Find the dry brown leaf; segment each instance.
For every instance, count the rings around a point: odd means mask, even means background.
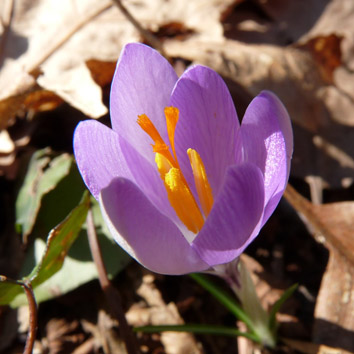
[[[89,342],[84,344],[80,347],[76,348],[75,352],[76,354],[83,353],[87,353],[83,350],[86,348],[94,349],[96,353],[101,347],[104,353],[120,353],[124,354],[127,352],[123,340],[118,336],[119,331],[117,330],[118,324],[116,320],[111,318],[111,317],[106,311],[101,309],[98,313],[98,319],[96,324],[84,319],[80,321],[86,332],[91,333],[93,338],[93,342]]]
[[[305,354],[350,354],[351,352],[343,350],[344,349],[330,347],[325,345],[317,344],[313,343],[294,340],[288,339],[284,339],[283,337],[282,341],[288,345],[291,349],[298,351]]]
[[[20,93],[26,94],[35,84],[35,78],[40,75],[37,81],[41,87],[54,92],[64,100],[91,117],[96,118],[108,112],[102,102],[100,88],[93,79],[84,64],[91,59],[103,62],[116,62],[123,44],[129,42],[142,40],[140,33],[135,28],[111,1],[87,0],[83,1],[65,0],[58,2],[50,2],[43,0],[32,0],[29,7],[27,0],[15,1],[7,32],[2,41],[2,54],[3,66],[0,78],[0,110],[2,121],[0,126],[4,127],[9,119],[20,109],[26,96],[20,96]],[[223,31],[220,18],[236,0],[200,0],[186,3],[178,0],[165,1],[161,0],[148,0],[137,2],[124,2],[125,6],[141,25],[152,31],[158,31],[160,27],[166,26],[171,23],[182,23],[186,29],[193,31],[203,40],[213,39],[218,40],[222,39]],[[12,0],[5,0],[0,5],[0,16],[9,17],[9,5]],[[25,79],[31,83],[24,86]],[[9,88],[14,79],[13,88]]]
[[[283,36],[292,42],[296,41],[306,34],[311,29],[328,5],[329,0],[298,0],[294,1],[290,0],[256,0],[257,3],[264,12],[275,22],[279,25],[279,29],[283,34]]]
[[[343,37],[334,34],[330,34],[326,36],[319,36],[311,39],[304,44],[299,45],[296,47],[305,49],[310,52],[318,66],[319,70],[324,82],[330,84],[334,84],[334,72],[342,63],[342,59],[341,44]]]
[[[354,29],[354,2],[350,0],[330,0],[323,12],[309,32],[304,35],[301,39],[302,42],[325,36],[335,35],[342,38],[340,49],[342,53],[341,58],[342,65],[337,68],[334,72],[334,85],[330,85],[322,90],[319,94],[326,107],[330,112],[333,120],[342,124],[352,127],[354,126],[354,115],[353,111],[354,93],[354,60],[353,56],[354,48],[354,39],[353,35]]]
[[[97,84],[101,87],[103,87],[111,83],[114,73],[116,66],[116,62],[99,61],[99,60],[92,59],[87,61],[86,60],[86,65],[90,71],[92,77]]]
[[[6,130],[4,130],[0,132],[0,156],[3,154],[9,154],[15,151],[15,145],[13,141],[10,137],[10,136]]]
[[[349,260],[354,264],[354,202],[341,202],[322,205],[315,205],[310,202],[299,194],[294,188],[288,185],[284,195],[290,204],[294,207],[297,212],[301,213],[312,226],[318,234],[323,235],[326,242],[339,251]]]
[[[322,280],[319,294],[317,298],[315,310],[315,320],[313,334],[313,340],[318,343],[339,347],[348,351],[354,352],[354,265],[341,253],[331,245],[330,252],[329,262]]]
[[[147,303],[148,307],[134,306],[126,313],[127,319],[130,324],[134,326],[153,325],[163,325],[184,324],[183,320],[179,314],[176,305],[173,303],[166,304],[163,299],[161,294],[154,284],[154,276],[150,274],[143,276],[142,283],[137,292]],[[167,354],[178,354],[193,353],[197,354],[202,352],[192,334],[185,332],[161,332],[161,341]]]
[[[2,130],[0,133],[0,176],[4,176],[8,179],[14,179],[17,175],[18,170],[19,166],[19,160],[15,158],[17,157],[17,153],[23,142],[24,144],[28,143],[28,137],[21,138],[17,141],[13,141],[9,134],[7,130]]]
[[[84,110],[89,116],[97,117],[108,111],[102,103],[100,89],[93,81],[88,70],[82,70],[82,60],[75,62],[70,55],[66,55],[66,59],[62,62],[58,61],[49,70],[46,66],[55,58],[55,54],[61,52],[65,46],[79,30],[94,18],[110,7],[110,3],[101,3],[97,2],[95,7],[92,1],[81,2],[77,7],[74,1],[65,1],[54,3],[38,0],[33,2],[28,7],[25,0],[15,2],[11,24],[11,30],[4,45],[3,58],[4,64],[0,78],[0,97],[11,99],[14,95],[18,96],[17,91],[26,94],[32,89],[35,84],[34,80],[39,74],[39,66],[43,64],[42,69],[44,73],[39,80],[45,88],[48,87],[64,99],[70,98],[69,102],[79,109]],[[28,76],[32,79],[31,83],[23,87],[23,79],[15,81],[14,89],[8,90],[9,82],[22,76]],[[90,93],[83,103],[82,95],[87,94],[86,90]],[[70,70],[78,65],[78,74]],[[72,90],[75,85],[81,85],[80,90]],[[78,50],[72,50],[72,54],[78,54]],[[91,88],[85,90],[87,83]],[[54,76],[54,83],[49,79]],[[8,114],[12,114],[16,112],[4,112]],[[49,73],[47,78],[45,72]],[[11,116],[7,115],[5,119]]]
[[[354,40],[353,35],[354,25],[353,21],[354,11],[354,2],[350,0],[321,0],[323,8],[323,10],[318,19],[314,22],[312,27],[301,39],[302,41],[321,36],[325,36],[333,34],[333,33],[343,37],[343,41],[341,47],[343,54],[343,61],[351,72],[354,68],[354,59],[352,54],[354,49]]]
[[[40,112],[52,110],[59,106],[63,101],[60,97],[54,94],[53,92],[45,90],[37,90],[27,95],[24,101],[24,106],[27,111]]]
[[[338,346],[346,350],[354,351],[354,338],[353,334],[354,328],[354,256],[354,202],[335,203],[324,205],[314,205],[308,201],[295,191],[292,187],[288,186],[285,196],[290,203],[299,213],[303,215],[317,235],[323,238],[330,252],[330,256],[326,271],[323,278],[315,310],[315,323],[313,337],[316,342],[332,346]]]

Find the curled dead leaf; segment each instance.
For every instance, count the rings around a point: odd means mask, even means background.
[[[318,66],[320,73],[324,81],[330,84],[334,83],[334,73],[335,69],[339,67],[342,63],[341,43],[343,39],[343,36],[339,36],[333,33],[329,35],[323,36],[319,36],[311,39],[305,43],[297,46],[299,48],[301,48],[310,52]]]
[[[354,280],[354,202],[349,202],[333,203],[325,205],[314,205],[301,196],[296,190],[289,185],[286,190],[285,197],[298,213],[302,215],[312,227],[313,235],[321,236],[330,252],[329,262],[322,280],[320,291],[316,301],[314,330],[313,337],[315,342],[332,346],[338,346],[345,350],[354,351],[353,328],[354,330]]]

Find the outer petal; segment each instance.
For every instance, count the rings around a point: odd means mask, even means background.
[[[264,183],[262,173],[256,166],[249,164],[244,164],[239,166],[233,166],[229,168],[226,174],[225,182],[204,225],[202,229],[192,244],[192,246],[203,260],[211,266],[226,263],[231,261],[240,255],[247,246],[257,235],[259,231],[263,213],[264,195]]]
[[[177,76],[170,64],[155,50],[145,45],[137,43],[126,44],[121,54],[112,83],[110,101],[111,120],[113,129],[126,139],[141,154],[154,164],[154,156],[151,146],[152,142],[150,138],[139,126],[137,122],[138,115],[145,114],[148,116],[167,143],[167,132],[164,114],[164,109],[169,103],[170,95],[177,79]]]
[[[92,120],[87,120],[79,124],[76,129],[74,135],[74,151],[77,163],[81,174],[87,186],[97,200],[102,188],[108,186],[113,179],[117,177],[123,177],[129,179],[137,184],[142,191],[153,204],[167,216],[175,222],[181,229],[185,228],[168,201],[167,194],[156,167],[152,165],[121,137],[111,129],[96,121]]]
[[[217,194],[223,182],[224,176],[228,167],[234,163],[235,159],[235,135],[239,127],[239,123],[233,102],[227,87],[222,79],[215,71],[203,66],[194,66],[185,72],[178,81],[172,94],[170,104],[176,107],[180,110],[180,117],[176,129],[175,137],[176,145],[176,152],[182,169],[188,182],[193,181],[192,173],[186,152],[188,148],[193,148],[199,153],[204,163],[208,177],[214,196]]]
[[[77,164],[83,179],[88,188],[97,200],[101,189],[107,186],[114,177],[121,176],[130,179],[134,179],[130,169],[122,152],[120,144],[121,139],[113,130],[94,120],[87,120],[80,123],[75,129],[73,142],[74,152]]]
[[[241,132],[244,150],[245,160],[255,164],[261,169],[264,175],[265,183],[265,210],[262,225],[265,223],[274,210],[278,203],[287,184],[290,170],[290,164],[293,148],[293,137],[291,123],[288,113],[278,98],[272,92],[264,91],[254,99],[247,109],[241,125]]]
[[[163,215],[156,209],[135,184],[128,180],[121,178],[117,178],[106,188],[101,191],[100,200],[101,209],[105,220],[112,234],[119,245],[127,251],[130,255],[147,268],[157,273],[170,274],[183,274],[207,269],[208,265],[201,260],[172,221]]]

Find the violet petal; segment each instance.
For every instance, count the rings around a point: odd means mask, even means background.
[[[269,91],[264,91],[252,101],[247,109],[241,125],[241,131],[245,160],[258,166],[263,171],[265,182],[265,210],[262,225],[265,223],[274,210],[278,203],[287,184],[290,168],[290,163],[293,147],[293,141],[291,123],[288,113],[277,97]]]
[[[142,155],[155,165],[154,154],[151,147],[152,141],[150,137],[141,129],[137,123],[138,115],[145,114],[148,116],[167,143],[167,133],[164,109],[169,103],[170,95],[177,79],[177,75],[166,59],[153,49],[145,45],[137,43],[132,43],[126,45],[122,51],[112,83],[110,101],[110,106],[112,126],[115,131],[122,136]]]
[[[235,135],[239,127],[239,123],[234,105],[228,89],[221,77],[214,71],[206,67],[198,65],[187,70],[177,82],[172,94],[170,104],[180,109],[180,116],[175,135],[176,151],[181,168],[188,182],[193,181],[189,160],[186,152],[188,148],[193,148],[199,153],[205,166],[209,181],[215,198],[221,187],[227,167],[235,163]]]
[[[263,213],[264,197],[264,182],[261,170],[254,165],[246,163],[245,164],[230,167],[227,172],[225,178],[225,182],[203,227],[192,244],[193,247],[202,259],[211,266],[226,263],[231,261],[240,255],[247,246],[257,235],[259,231]]]
[[[74,134],[73,145],[75,157],[77,164],[83,179],[88,188],[97,200],[101,189],[107,186],[113,178],[119,176],[134,180],[133,176],[124,154],[121,150],[120,141],[122,140],[113,130],[94,120],[87,120],[79,123],[75,130]]]
[[[79,124],[74,133],[74,150],[77,163],[81,174],[87,186],[97,200],[101,189],[105,187],[116,177],[124,177],[135,182],[142,191],[153,204],[167,216],[175,222],[181,229],[185,228],[168,201],[166,190],[157,170],[156,165],[153,166],[128,143],[111,129],[96,121],[92,120],[87,120]]]
[[[201,271],[207,269],[208,265],[203,262],[191,247],[174,223],[157,210],[135,184],[128,180],[122,178],[118,178],[113,180],[109,186],[101,191],[100,202],[103,217],[117,243],[139,262],[147,268],[157,273],[170,274],[182,274],[190,272]]]

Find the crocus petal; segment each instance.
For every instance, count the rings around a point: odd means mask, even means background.
[[[112,83],[110,106],[112,126],[115,131],[122,136],[141,154],[154,164],[154,154],[150,146],[152,142],[150,137],[141,129],[137,123],[138,115],[145,114],[149,117],[163,138],[167,142],[167,132],[164,114],[164,109],[169,103],[170,95],[177,79],[177,75],[167,60],[156,51],[146,45],[135,43],[131,43],[126,45],[122,51]]]
[[[100,204],[103,216],[111,232],[117,243],[139,262],[147,268],[158,273],[178,275],[207,269],[208,265],[202,261],[191,247],[174,223],[157,210],[135,184],[128,180],[121,178],[115,178],[109,186],[101,191],[100,198]]]
[[[264,198],[263,176],[259,168],[251,164],[242,164],[244,165],[230,167],[227,172],[225,178],[225,182],[203,227],[192,244],[193,247],[202,259],[211,266],[226,263],[238,257],[247,246],[257,235],[260,228],[259,226],[262,217]]]
[[[110,183],[112,179],[118,176],[134,179],[120,146],[120,138],[113,130],[94,120],[87,120],[79,123],[74,133],[73,147],[76,161],[83,179],[88,188],[95,198],[97,199],[102,188],[106,187]]]
[[[262,225],[265,223],[274,210],[278,203],[286,186],[288,180],[290,169],[290,164],[293,148],[293,143],[291,123],[287,111],[277,97],[268,91],[264,91],[254,99],[247,109],[241,125],[241,133],[244,150],[244,157],[246,161],[253,163],[261,169],[264,175],[265,191],[265,210]]]
[[[96,121],[92,120],[87,120],[79,124],[74,133],[74,152],[79,169],[87,186],[97,200],[102,188],[107,187],[113,178],[120,177],[125,177],[135,182],[151,202],[177,225],[184,231],[185,227],[179,219],[168,201],[166,190],[157,170],[155,166],[153,166],[121,137],[111,129]]]
[[[188,157],[186,153],[188,148],[195,149],[200,155],[203,161],[214,196],[217,194],[222,184],[227,167],[234,164],[235,158],[235,135],[239,127],[239,123],[234,105],[227,87],[222,79],[215,71],[203,66],[194,66],[185,72],[177,82],[171,97],[170,105],[177,107],[180,111],[180,117],[175,132],[176,152],[183,172],[189,184],[193,179]]]

